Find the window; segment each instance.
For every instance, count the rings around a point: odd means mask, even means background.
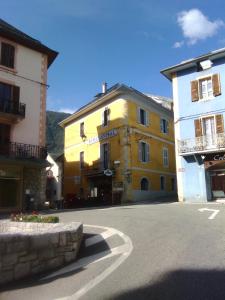
[[[212,78],[210,77],[208,78],[207,78],[199,80],[199,93],[200,99],[205,99],[209,98],[213,96],[212,82]]]
[[[167,120],[165,119],[161,119],[160,122],[160,129],[162,133],[168,134],[169,130],[169,124]]]
[[[110,156],[109,151],[110,145],[109,143],[105,143],[101,145],[101,155],[100,153],[101,158],[102,168],[104,169],[108,169],[109,167],[109,158]]]
[[[15,86],[14,86],[0,82],[0,110],[1,112],[12,113],[12,112],[17,113],[19,108],[20,89],[19,87]]]
[[[83,169],[84,167],[84,152],[82,152],[84,151],[80,152],[80,169]]]
[[[13,45],[2,42],[1,45],[1,59],[0,64],[9,68],[14,68],[14,63],[15,51],[15,47]]]
[[[138,122],[143,125],[148,126],[149,122],[149,115],[147,111],[141,108],[138,108]]]
[[[210,99],[213,97],[215,97],[221,95],[221,89],[220,78],[219,74],[214,74],[209,76],[192,81],[191,82],[191,94],[192,102],[194,102],[200,100]]]
[[[176,182],[175,178],[171,178],[171,191],[175,191],[176,189]]]
[[[2,124],[0,124],[0,155],[7,155],[9,152],[9,148],[10,144],[9,146],[10,138],[10,125]]]
[[[142,178],[141,181],[141,190],[145,191],[149,190],[149,183],[147,178]]]
[[[110,112],[109,108],[105,108],[105,109],[102,116],[102,126],[104,127],[108,125],[109,124],[109,120]]]
[[[163,148],[163,165],[164,167],[168,167],[169,165],[168,149],[169,148]]]
[[[143,141],[139,142],[139,160],[142,162],[148,162],[150,158],[149,157],[149,144],[148,144],[145,142],[141,142]]]
[[[85,137],[84,128],[84,122],[80,123],[80,137]]]
[[[162,191],[165,190],[165,177],[164,176],[160,176],[160,188]]]

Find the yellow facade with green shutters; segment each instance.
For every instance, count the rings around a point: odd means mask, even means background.
[[[115,203],[153,199],[164,196],[176,195],[175,158],[174,145],[173,114],[171,109],[166,108],[149,97],[123,84],[117,84],[59,124],[65,128],[65,145],[64,153],[65,157],[64,170],[64,197],[74,195],[78,198],[101,201],[107,203]]]

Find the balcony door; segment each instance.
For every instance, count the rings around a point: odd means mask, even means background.
[[[215,122],[215,118],[213,117],[209,117],[207,118],[203,118],[202,120],[203,130],[203,134],[205,137],[205,144],[207,148],[212,148],[216,146],[216,135]]]
[[[9,152],[10,133],[10,125],[4,124],[0,124],[0,155],[7,155]]]

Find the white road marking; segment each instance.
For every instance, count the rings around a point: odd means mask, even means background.
[[[197,209],[201,212],[208,211],[212,211],[213,212],[209,217],[208,219],[211,220],[213,220],[219,212],[221,210],[215,209],[201,208],[202,209]]]
[[[85,240],[85,246],[87,247],[95,244],[107,239],[108,238],[115,234],[114,232],[107,230],[100,234],[98,234]]]
[[[62,298],[58,298],[54,300],[76,300],[83,296],[85,294],[91,289],[97,285],[107,277],[121,265],[128,257],[131,253],[133,249],[133,245],[131,240],[128,236],[121,232],[113,228],[105,227],[102,226],[84,225],[84,227],[96,228],[103,229],[105,233],[106,232],[111,232],[111,235],[116,234],[120,236],[124,241],[124,245],[111,249],[111,251],[105,251],[107,255],[102,257],[100,257],[95,261],[93,261],[93,255],[92,258],[92,263],[111,257],[115,255],[119,255],[118,256],[117,260],[113,263],[105,270],[100,274],[91,280],[85,285],[80,289],[73,294]],[[97,255],[101,255],[105,252],[101,252],[103,253],[95,254]]]

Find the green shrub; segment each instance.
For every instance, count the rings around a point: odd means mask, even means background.
[[[41,216],[37,214],[27,215],[28,214],[24,214],[20,213],[22,214],[12,214],[10,219],[12,220],[10,221],[23,222],[28,222],[45,223],[58,223],[59,221],[59,217],[55,216]]]

